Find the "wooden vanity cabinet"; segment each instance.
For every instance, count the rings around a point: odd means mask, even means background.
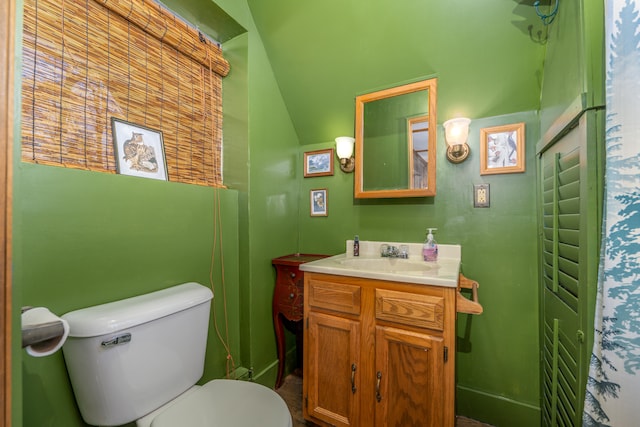
[[[305,276],[303,409],[304,418],[322,426],[453,427],[455,422],[454,407],[455,361],[455,322],[456,288],[420,285],[307,272]]]

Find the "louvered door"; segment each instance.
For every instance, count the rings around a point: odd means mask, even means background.
[[[589,359],[591,353],[593,336],[593,314],[596,283],[600,209],[598,152],[596,112],[587,112],[579,119],[579,125],[541,154],[539,165],[541,222],[540,238],[541,283],[542,387],[542,417],[544,426],[580,426]]]

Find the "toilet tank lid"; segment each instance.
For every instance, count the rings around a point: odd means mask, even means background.
[[[61,317],[69,323],[69,337],[93,337],[116,332],[158,319],[209,301],[213,298],[212,290],[198,283],[190,282],[153,292],[113,302],[90,307],[70,312]]]

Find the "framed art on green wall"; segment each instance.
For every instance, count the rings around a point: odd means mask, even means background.
[[[328,189],[311,189],[310,192],[310,216],[328,216],[327,201]]]
[[[117,173],[161,180],[167,180],[167,173],[162,132],[143,126],[131,123],[112,117],[112,131],[117,170]]]
[[[517,173],[525,171],[525,164],[524,160],[525,154],[524,127],[524,123],[518,123],[485,128],[481,129],[480,147],[481,149],[480,164],[480,175],[494,174]]]
[[[333,148],[312,151],[304,153],[304,177],[326,176],[330,176],[334,174],[334,163]]]

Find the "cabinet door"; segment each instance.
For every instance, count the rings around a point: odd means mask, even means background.
[[[304,374],[306,386],[305,407],[306,416],[310,416],[334,426],[359,426],[359,416],[358,393],[360,373],[359,369],[360,325],[358,321],[320,313],[309,312],[306,332]]]
[[[442,337],[433,336],[389,327],[376,326],[376,396],[371,398],[376,398],[375,425],[379,427],[440,427],[445,425],[444,417],[445,399],[443,394],[444,378],[444,346]]]

